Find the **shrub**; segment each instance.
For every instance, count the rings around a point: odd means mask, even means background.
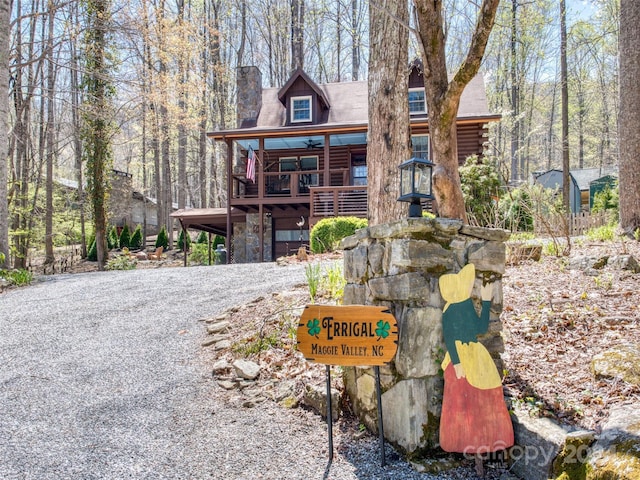
[[[225,247],[226,241],[225,237],[218,235],[216,235],[213,242],[212,247],[214,249],[216,249],[219,244],[221,244]]]
[[[137,250],[142,248],[143,246],[142,229],[140,225],[137,225],[137,226],[130,238],[129,247],[131,249],[135,249]]]
[[[130,239],[131,235],[127,224],[125,224],[121,231],[119,239],[119,244],[120,248],[130,248]]]
[[[112,259],[108,260],[106,266],[105,265],[106,270],[131,270],[136,268],[137,262],[135,258],[128,255],[120,255]]]
[[[163,226],[158,234],[155,245],[156,248],[162,246],[165,251],[168,250],[168,235],[165,226]]]
[[[594,194],[593,205],[591,211],[594,213],[604,212],[605,211],[614,213],[613,214],[610,219],[612,223],[617,223],[619,216],[619,188],[617,185],[612,189],[607,185],[604,189]]]
[[[192,247],[188,257],[189,263],[201,265],[210,265],[209,260],[208,244],[195,243]],[[216,261],[214,255],[212,255],[212,262]]]
[[[90,242],[90,246],[89,249],[87,253],[87,260],[92,261],[97,261],[97,247],[95,238],[94,236]]]
[[[202,231],[201,231],[197,238],[196,243],[199,244],[207,244],[208,242],[208,236],[206,232]]]
[[[613,224],[605,225],[600,227],[592,228],[586,231],[585,234],[588,240],[592,241],[603,242],[607,242],[615,240],[617,226]]]
[[[498,207],[503,224],[506,228],[515,231],[525,232],[533,230],[534,223],[530,192],[528,186],[523,186],[512,190],[507,194],[500,198]]]
[[[108,232],[107,237],[107,246],[110,250],[119,248],[119,237],[118,235],[116,226],[114,224]]]
[[[0,270],[0,276],[8,281],[13,285],[20,286],[28,285],[32,282],[33,278],[33,274],[29,271],[25,269],[16,269],[12,270]]]
[[[497,204],[497,200],[501,183],[496,162],[486,157],[478,158],[477,154],[467,158],[464,165],[459,169],[461,180],[463,195],[468,216],[470,220],[480,226],[494,226],[496,222]]]
[[[178,239],[177,246],[180,251],[184,251],[185,239],[186,237],[186,247],[187,251],[189,251],[191,243],[191,239],[189,234],[187,233],[185,236],[185,231],[181,228]]]
[[[356,230],[367,227],[367,220],[355,217],[336,217],[334,218],[328,218],[320,220],[312,229],[310,235],[310,248],[313,253],[321,253],[334,250],[342,239],[354,234]]]

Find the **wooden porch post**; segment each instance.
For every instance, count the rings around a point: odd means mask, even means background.
[[[324,159],[324,163],[323,186],[330,186],[330,152],[329,154],[330,148],[330,135],[325,133],[324,144],[324,154],[323,152]]]
[[[226,236],[225,241],[227,253],[227,264],[231,263],[232,245],[232,233],[231,210],[231,200],[233,195],[232,188],[233,183],[232,176],[233,167],[232,167],[235,155],[233,148],[233,142],[229,139],[227,142],[227,215]]]

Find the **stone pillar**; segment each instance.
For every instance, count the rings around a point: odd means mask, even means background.
[[[260,217],[258,213],[247,214],[245,245],[246,250],[245,257],[245,261],[249,263],[259,262],[260,242],[259,227],[260,229]],[[264,261],[271,261],[272,257],[272,217],[264,213],[263,227],[264,225],[264,243],[263,247],[264,257]]]
[[[444,383],[441,364],[446,351],[442,331],[442,309],[445,303],[440,294],[438,280],[445,273],[456,273],[469,263],[476,265],[476,280],[472,296],[478,311],[480,306],[480,288],[484,280],[494,282],[494,289],[489,330],[480,340],[487,348],[496,362],[499,372],[503,371],[500,357],[503,347],[499,317],[502,310],[502,277],[505,265],[505,242],[509,236],[508,231],[465,226],[460,221],[444,219],[409,218],[364,229],[343,241],[346,284],[343,304],[384,305],[390,307],[398,322],[399,333],[398,350],[393,363],[381,369],[382,403],[386,439],[408,455],[438,447],[439,421]],[[351,368],[345,372],[345,385],[357,415],[372,431],[378,427],[373,369]]]
[[[123,227],[126,223],[131,230],[133,228],[132,221],[133,199],[133,192],[132,175],[128,173],[115,170],[113,169],[111,179],[111,191],[109,196],[108,211],[109,222],[119,227]]]

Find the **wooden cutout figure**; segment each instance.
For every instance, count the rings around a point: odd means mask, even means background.
[[[447,303],[442,312],[443,331],[447,352],[442,365],[445,383],[440,428],[440,446],[445,451],[476,455],[476,467],[478,468],[479,455],[502,450],[513,445],[514,441],[513,427],[504,399],[501,379],[494,362],[486,348],[477,339],[478,335],[486,332],[489,324],[491,299],[493,291],[493,284],[483,285],[481,291],[482,309],[479,317],[476,311],[471,296],[475,279],[475,266],[469,263],[459,273],[443,275],[439,281],[441,294]]]

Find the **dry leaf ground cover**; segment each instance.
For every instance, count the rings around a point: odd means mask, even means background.
[[[504,309],[502,316],[505,345],[506,391],[516,401],[531,409],[533,413],[553,417],[562,422],[597,430],[610,408],[617,404],[640,402],[640,389],[617,378],[596,378],[591,369],[591,363],[594,356],[619,345],[640,344],[640,274],[607,266],[592,272],[569,268],[570,258],[543,256],[539,262],[529,261],[516,266],[507,267],[503,285]],[[640,244],[634,241],[603,243],[582,243],[578,241],[572,245],[571,258],[584,257],[602,257],[629,253],[640,261]]]
[[[640,401],[640,388],[618,379],[597,379],[591,371],[591,362],[594,356],[615,346],[632,343],[640,344],[640,308],[638,304],[640,285],[640,274],[605,266],[594,275],[581,270],[569,268],[570,259],[585,256],[593,257],[617,255],[628,253],[640,260],[640,242],[587,243],[576,241],[572,244],[571,257],[543,256],[539,262],[527,261],[515,266],[507,266],[503,282],[504,310],[502,315],[505,343],[505,388],[512,401],[530,410],[533,415],[549,416],[564,423],[596,430],[612,405]],[[217,356],[249,356],[263,365],[263,378],[272,378],[264,386],[275,400],[283,401],[275,390],[286,380],[294,389],[284,403],[295,404],[300,401],[306,383],[323,383],[325,367],[305,362],[295,350],[295,330],[302,306],[310,301],[305,284],[291,291],[274,293],[237,308],[230,317],[234,325],[235,343],[230,351],[217,352]],[[330,300],[319,298],[319,304]],[[334,383],[340,388],[339,377]],[[320,259],[311,258],[310,263]],[[297,261],[293,256],[288,261]]]

